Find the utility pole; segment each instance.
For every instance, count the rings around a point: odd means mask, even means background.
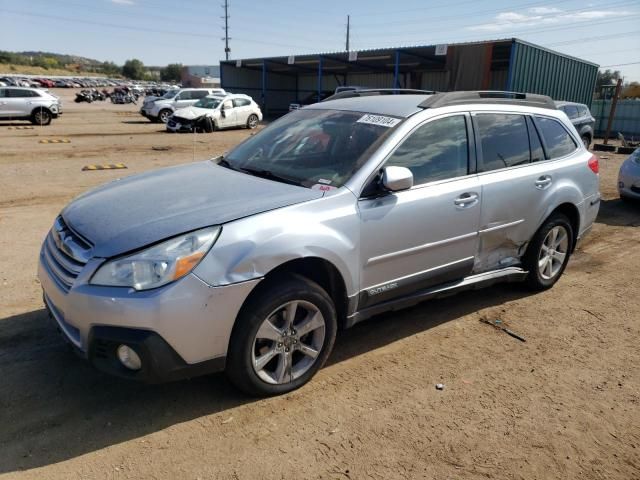
[[[604,140],[604,145],[607,145],[609,138],[614,118],[617,104],[623,80],[620,77],[617,81],[615,92],[612,102],[606,130]]]
[[[346,51],[349,52],[350,50],[350,15],[347,15],[347,21],[346,40]]]
[[[228,22],[229,18],[228,9],[228,0],[225,0],[224,5],[224,14],[223,18],[225,22],[224,31],[225,29],[225,36],[223,40],[225,41],[225,54],[226,60],[229,60],[229,55],[231,50],[229,46],[229,42],[230,38],[228,28],[229,30]]]

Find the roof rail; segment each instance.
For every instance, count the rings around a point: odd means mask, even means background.
[[[365,96],[382,95],[401,94],[411,94],[432,95],[437,92],[429,90],[412,89],[390,88],[379,88],[373,89],[359,89],[340,92],[332,95],[323,100],[324,101]]]
[[[549,96],[536,94],[501,91],[455,91],[435,94],[418,105],[421,108],[433,108],[464,104],[502,104],[519,105],[550,109],[556,110],[557,108],[553,100]]]

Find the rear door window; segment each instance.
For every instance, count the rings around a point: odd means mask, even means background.
[[[205,97],[210,94],[209,93],[208,91],[192,91],[191,94],[191,99],[200,99]]]
[[[590,112],[587,106],[579,106],[578,109],[581,117],[586,117],[590,116]]]
[[[543,117],[536,117],[536,122],[545,144],[549,159],[559,158],[570,154],[577,149],[577,145],[571,136],[561,123],[554,119]]]
[[[530,163],[531,155],[529,144],[529,135],[524,115],[511,114],[483,113],[473,117],[477,129],[481,147],[481,154],[478,160],[478,172],[485,172]]]
[[[236,98],[238,99],[233,99],[233,103],[234,107],[241,107],[248,106],[250,103],[250,101],[246,99],[242,99]]]
[[[413,173],[415,185],[467,175],[468,171],[468,143],[465,116],[457,115],[434,120],[421,126],[415,131],[399,146],[386,163],[387,166],[400,166],[408,168]]]

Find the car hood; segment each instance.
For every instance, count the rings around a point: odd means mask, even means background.
[[[216,111],[212,109],[193,107],[195,106],[190,106],[175,111],[174,116],[189,120],[195,119],[207,114],[211,114]]]
[[[110,257],[122,254],[171,237],[200,228],[221,224],[252,215],[322,197],[323,192],[255,177],[219,166],[211,160],[158,170],[115,181],[88,192],[75,199],[62,212],[62,217],[70,227],[93,244],[91,255],[95,257]]]

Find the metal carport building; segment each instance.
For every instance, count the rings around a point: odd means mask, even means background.
[[[409,88],[442,91],[471,90],[502,90],[546,94],[557,100],[575,101],[590,105],[598,69],[598,65],[514,38],[480,42],[395,48],[233,60],[220,62],[221,87],[230,92],[249,94],[259,103],[267,116],[278,116],[288,111],[288,105],[315,93],[333,91],[337,86],[350,85],[377,88]]]

